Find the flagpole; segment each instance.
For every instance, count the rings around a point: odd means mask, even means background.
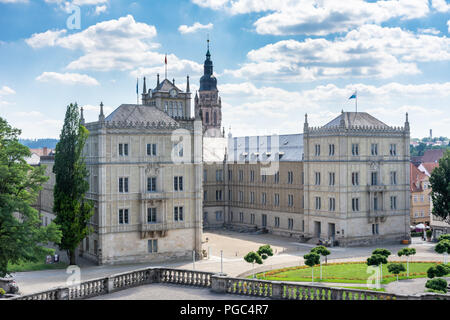
[[[137,100],[137,104],[139,104],[139,100],[138,87],[138,77],[137,79],[136,90]]]
[[[166,53],[165,60],[165,79],[167,79],[167,55]]]
[[[355,102],[356,114],[357,112],[357,90],[355,90],[356,95]]]

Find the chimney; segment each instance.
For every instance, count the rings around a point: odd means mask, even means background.
[[[48,155],[48,148],[47,147],[43,147],[43,155],[46,156]]]

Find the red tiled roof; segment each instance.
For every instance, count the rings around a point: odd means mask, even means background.
[[[433,170],[433,169],[439,166],[439,163],[433,162],[431,162],[426,163],[422,163],[422,166],[427,170],[430,175]]]
[[[53,150],[54,149],[46,148],[30,148],[30,152],[35,154],[39,156],[46,156],[50,154]]]
[[[414,165],[411,162],[410,165],[410,186],[411,192],[420,192],[422,191],[422,187],[420,183],[420,181],[427,179],[427,176],[422,172]],[[417,182],[419,182],[419,187],[417,187]]]
[[[422,164],[423,163],[427,163],[438,162],[440,158],[442,158],[444,153],[444,149],[432,149],[428,150],[425,150],[424,154],[421,159]]]

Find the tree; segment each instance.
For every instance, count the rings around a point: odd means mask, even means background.
[[[389,250],[382,248],[379,248],[375,249],[372,253],[372,255],[374,255],[378,254],[386,257],[387,258],[390,254],[391,256],[391,252]]]
[[[330,252],[325,246],[319,245],[321,246],[317,246],[310,251],[313,252],[314,252],[320,255],[320,256],[324,256],[326,258],[330,253]],[[320,262],[320,279],[322,279],[322,270],[321,259]]]
[[[378,253],[373,253],[372,256],[367,259],[367,265],[370,266],[378,266],[380,269],[380,283],[382,280],[382,266],[383,264],[387,264],[387,257]],[[377,249],[373,252],[375,252],[379,249]]]
[[[398,274],[402,272],[406,271],[406,270],[403,264],[399,263],[392,263],[387,266],[389,272],[396,275],[397,277],[397,283],[398,281]]]
[[[414,248],[404,248],[398,251],[398,255],[399,257],[404,256],[408,257],[407,258],[407,277],[409,277],[409,260],[411,255],[415,255],[416,253],[416,249]]]
[[[18,137],[21,133],[20,129],[12,128],[6,120],[0,117],[0,244],[0,278],[8,274],[8,263],[18,263],[22,261],[36,261],[44,255],[53,254],[54,250],[43,247],[49,242],[59,243],[61,237],[61,233],[53,222],[46,227],[40,226],[41,222],[38,211],[31,206],[35,201],[43,183],[49,178],[45,176],[45,167],[41,166],[33,167],[27,164],[25,158],[31,156],[30,150],[18,142]]]
[[[251,251],[245,257],[244,255],[244,260],[249,263],[252,263],[252,268],[253,278],[255,277],[254,270],[254,263],[261,264],[263,264],[263,261],[261,257],[257,252]]]
[[[315,252],[311,252],[308,254],[304,255],[305,265],[310,266],[312,271],[312,284],[314,279],[313,268],[314,266],[320,263],[320,255]]]
[[[439,236],[438,241],[438,242],[442,240],[450,240],[450,234],[443,234]]]
[[[84,238],[90,233],[91,229],[88,225],[89,220],[93,213],[93,202],[85,199],[85,193],[89,190],[88,174],[82,153],[88,134],[87,129],[81,124],[77,104],[68,105],[65,120],[58,144],[56,145],[54,169],[56,182],[54,188],[54,203],[53,210],[56,214],[55,222],[60,225],[62,232],[61,244],[59,246],[61,250],[66,250],[70,260],[70,264],[76,264],[76,260],[75,249]]]
[[[265,260],[270,256],[273,256],[273,251],[269,244],[261,246],[260,247],[257,252],[262,259]]]
[[[450,273],[450,266],[438,264],[438,265],[430,267],[427,271],[427,277],[431,279],[437,277],[441,277],[445,276]]]
[[[444,239],[440,241],[439,241],[435,247],[435,252],[439,253],[444,255],[444,263],[446,263],[446,257],[450,252],[450,240]]]
[[[435,278],[437,279],[432,279],[427,281],[425,287],[435,291],[438,291],[443,293],[447,293],[447,282],[445,279],[439,278]]]
[[[433,205],[432,214],[443,219],[443,220],[450,221],[450,150],[447,150],[439,161],[439,166],[432,171],[429,179],[432,189],[431,193]]]

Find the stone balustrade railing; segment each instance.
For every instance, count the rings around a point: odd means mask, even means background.
[[[450,300],[450,295],[431,293],[416,295],[403,295],[372,291],[330,287],[300,283],[271,281],[255,279],[235,278],[220,274],[191,270],[149,267],[106,277],[84,281],[79,284],[65,287],[60,287],[32,294],[15,297],[9,300],[78,300],[111,293],[133,287],[155,283],[165,283],[194,286],[211,289],[215,293],[240,295],[271,299],[286,300]]]

